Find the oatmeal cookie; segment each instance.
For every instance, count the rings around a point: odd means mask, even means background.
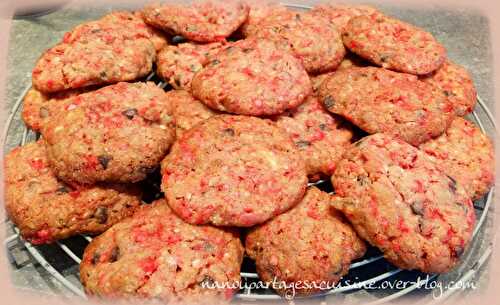
[[[171,211],[164,199],[145,205],[131,217],[122,221],[92,241],[85,250],[80,268],[80,278],[87,294],[111,298],[119,298],[156,299],[168,304],[211,304],[228,303],[235,291],[229,288],[216,288],[216,285],[233,285],[240,280],[240,268],[243,257],[243,248],[237,233],[208,226],[195,226],[185,223]]]
[[[320,4],[314,7],[311,11],[312,14],[327,17],[330,22],[341,32],[344,31],[350,19],[357,16],[370,15],[378,12],[378,10],[373,7],[366,5],[347,5],[341,4],[328,3],[324,4]]]
[[[154,44],[151,40],[151,34],[146,27],[145,23],[138,17],[131,13],[125,12],[114,12],[96,21],[92,21],[78,26],[64,35],[63,41],[47,51],[41,56],[32,72],[33,85],[35,89],[46,93],[84,87],[92,85],[99,85],[133,80],[144,76],[151,72],[153,62],[156,55]]]
[[[364,239],[381,250],[387,260],[402,269],[415,269],[429,273],[443,273],[449,271],[456,265],[471,239],[475,221],[475,215],[471,200],[462,185],[446,174],[427,155],[411,145],[385,134],[376,134],[364,138],[353,146],[339,163],[332,179],[335,192],[346,199],[334,202],[335,207],[340,208],[353,225],[358,234]]]
[[[34,244],[44,244],[79,234],[96,234],[101,233],[122,219],[133,214],[140,204],[140,191],[136,186],[115,184],[101,184],[89,187],[79,186],[70,186],[58,180],[49,165],[44,144],[41,139],[35,143],[30,143],[12,150],[5,158],[5,207],[10,218],[19,229],[23,238]]]
[[[470,74],[465,68],[448,60],[439,68],[439,69],[427,76],[420,78],[425,82],[435,85],[442,89],[448,99],[453,105],[457,116],[464,116],[472,111],[476,103],[477,93]]]
[[[192,81],[192,92],[194,96],[210,107],[217,110],[232,113],[258,116],[279,114],[286,110],[300,105],[312,91],[310,80],[306,72],[298,60],[291,55],[276,48],[275,43],[265,40],[247,39],[238,41],[222,50],[214,56],[209,64],[196,73]]]
[[[145,22],[153,26],[164,30],[173,34],[180,35],[190,40],[198,42],[215,42],[224,40],[234,32],[246,21],[249,11],[248,5],[238,1],[234,1],[224,2],[220,0],[204,0],[202,1],[196,1],[191,4],[155,4],[147,6],[142,11]]]
[[[447,173],[465,188],[466,192],[473,200],[481,198],[491,187],[494,183],[495,165],[494,150],[492,142],[481,130],[472,123],[462,118],[458,117],[453,120],[450,127],[439,137],[421,144],[419,148],[434,160]]]
[[[225,115],[217,115],[206,120],[187,131],[174,144],[169,154],[162,163],[162,188],[172,209],[185,221],[194,224],[210,223],[221,226],[251,227],[284,212],[298,203],[303,196],[307,185],[307,177],[304,163],[288,135],[272,121],[254,117]]]
[[[374,13],[368,16],[365,15],[351,18],[342,34],[342,38],[345,45],[349,50],[370,61],[382,67],[393,70],[418,75],[424,75],[432,72],[436,70],[442,65],[446,58],[446,52],[444,47],[429,33],[424,30],[394,18],[389,17],[379,13]]]
[[[119,83],[70,98],[71,102],[66,111],[57,113],[42,128],[41,132],[46,141],[49,160],[59,178],[69,183],[92,184],[98,182],[136,182],[142,179],[159,165],[175,138],[175,126],[172,114],[172,107],[163,90],[152,83]]]
[[[408,74],[395,72],[375,67],[366,67],[364,68],[352,68],[339,70],[327,77],[322,83],[318,91],[319,96],[324,105],[329,111],[341,115],[368,133],[375,133],[382,132],[391,134],[400,138],[413,145],[418,145],[443,133],[451,123],[455,115],[451,104],[446,98],[442,91],[436,87],[418,80],[416,76]]]
[[[331,287],[335,285],[348,271],[352,260],[362,257],[366,250],[366,246],[339,212],[331,208],[330,204],[334,198],[312,186],[307,192],[302,201],[294,208],[261,225],[251,229],[246,238],[245,244],[246,252],[250,257],[256,261],[257,271],[261,280],[265,282],[272,282],[275,278],[279,282],[285,282],[288,287],[292,284],[304,283],[303,287],[297,287],[296,295],[309,295],[322,291],[317,287],[306,287],[307,283],[311,285],[327,284]],[[285,294],[287,289],[276,287],[279,294]]]

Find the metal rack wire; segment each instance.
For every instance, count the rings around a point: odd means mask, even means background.
[[[324,303],[325,298],[335,294],[351,292],[387,280],[405,279],[413,284],[377,299],[373,304],[378,304],[390,301],[419,290],[426,283],[440,280],[440,276],[432,274],[427,275],[420,272],[404,271],[389,264],[376,249],[370,248],[365,257],[356,261],[351,264],[349,273],[341,282],[339,287],[328,291],[314,298]],[[68,280],[68,274],[78,278],[78,267],[85,247],[93,238],[82,235],[59,241],[51,245],[35,246],[24,240],[19,235],[19,230],[7,220],[7,225],[12,226],[15,233],[4,240],[4,245],[8,250],[11,243],[17,241],[23,244],[31,255],[47,272],[61,283],[76,296],[87,298],[80,283]],[[20,121],[20,110],[23,99],[29,88],[26,89],[16,102],[7,121],[3,136],[4,141],[9,137],[20,137],[18,144],[22,145],[37,138],[37,134],[25,128],[20,135],[11,133],[12,123]],[[485,123],[489,124],[496,130],[494,118],[482,99],[478,97],[476,110],[470,115],[470,120],[474,121],[482,131],[486,133]],[[241,301],[278,300],[282,298],[269,289],[251,289],[247,288],[237,292],[236,299]],[[494,193],[493,189],[482,199],[474,203],[476,214],[478,220],[473,235],[474,240],[478,237],[478,233],[486,221]],[[468,281],[475,275],[478,270],[487,260],[491,254],[491,246],[487,246],[485,250],[477,255],[473,267],[460,274],[456,280]],[[241,272],[242,282],[247,283],[258,281],[258,276],[251,260],[245,259]],[[167,84],[158,80],[153,72],[145,79],[155,81],[160,87],[165,88]],[[320,188],[329,187],[327,182],[321,181],[316,184]],[[443,297],[448,297],[455,291],[450,289],[444,292]],[[288,6],[298,9],[306,9],[309,7],[287,4]],[[416,280],[423,277],[423,280]]]

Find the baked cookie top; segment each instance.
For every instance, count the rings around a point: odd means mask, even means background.
[[[275,278],[278,282],[283,281],[288,285],[301,283],[320,284],[333,286],[348,272],[351,261],[364,255],[366,248],[363,242],[339,212],[332,209],[331,202],[334,198],[314,187],[310,187],[303,199],[297,206],[265,223],[251,229],[246,238],[245,245],[247,254],[256,261],[257,272],[262,280],[266,282],[272,282]],[[309,288],[296,289],[296,295],[310,295],[321,291],[318,286]],[[281,294],[287,294],[285,287],[276,291]]]
[[[470,74],[465,68],[448,60],[440,67],[440,68],[429,75],[421,78],[422,81],[432,84],[442,89],[444,94],[452,104],[455,110],[456,116],[464,116],[469,113],[472,112],[476,103],[477,93]]]
[[[332,25],[326,17],[305,12],[296,12],[288,10],[274,12],[265,17],[255,28],[254,32],[248,34],[249,37],[256,37],[260,39],[267,39],[275,42],[278,47],[289,52],[300,60],[307,72],[312,73],[321,73],[333,70],[339,65],[345,54],[345,49],[341,39],[340,33],[333,24]]]
[[[71,186],[58,180],[49,165],[43,139],[14,149],[5,158],[5,206],[10,218],[20,230],[22,237],[34,244],[44,244],[79,234],[100,234],[120,220],[131,215],[140,205],[140,191],[136,186],[115,184],[102,184],[89,187],[79,186]]]
[[[312,8],[311,13],[326,17],[327,17],[332,24],[336,26],[336,27],[340,32],[344,31],[347,25],[351,18],[358,16],[366,15],[370,15],[378,12],[378,10],[371,6],[365,5],[350,5],[331,3],[326,3],[320,4]]]
[[[65,34],[62,42],[46,51],[39,59],[32,73],[33,86],[38,90],[46,93],[78,88],[94,85],[99,85],[133,80],[144,76],[151,72],[153,62],[156,55],[155,46],[151,40],[152,35],[143,21],[132,13],[126,12],[114,12],[98,20],[82,24]]]
[[[108,182],[134,182],[144,179],[146,175],[157,167],[167,152],[175,137],[175,124],[172,115],[172,107],[163,90],[152,83],[120,83],[70,98],[71,103],[66,107],[66,111],[57,113],[43,127],[41,131],[46,141],[49,160],[59,178],[70,183],[92,184],[99,181]]]
[[[304,162],[296,150],[288,135],[271,121],[248,116],[216,115],[202,122],[184,133],[174,144],[169,154],[162,163],[162,188],[171,207],[184,221],[195,224],[210,223],[214,225],[248,227],[265,221],[287,210],[298,203],[303,196],[307,185],[307,178]]]
[[[481,130],[472,123],[460,117],[456,117],[453,121],[448,129],[440,137],[427,141],[418,147],[437,163],[447,173],[463,186],[469,196],[473,199],[480,199],[491,187],[494,183],[495,177],[495,165],[494,150],[492,142]]]
[[[341,69],[330,75],[322,82],[318,91],[318,95],[326,108],[333,113],[341,115],[368,133],[375,133],[382,132],[391,134],[400,138],[413,145],[417,145],[443,133],[451,123],[455,115],[452,105],[446,98],[441,89],[418,80],[416,76],[408,74],[395,72],[380,68],[372,67],[359,68],[354,67],[347,69]]]
[[[361,237],[380,249],[388,260],[402,269],[416,269],[429,273],[445,273],[455,266],[471,239],[475,221],[475,215],[471,200],[467,195],[463,186],[447,174],[423,152],[404,142],[384,134],[376,134],[364,138],[355,144],[344,155],[344,159],[340,161],[332,178],[332,182],[336,193],[348,200],[335,202],[335,206],[341,209]]]
[[[131,217],[115,225],[103,234],[93,240],[85,250],[80,268],[80,277],[87,294],[105,297],[154,298],[169,304],[211,304],[228,303],[235,291],[229,288],[219,288],[215,285],[236,284],[240,279],[240,268],[243,257],[243,248],[238,235],[234,232],[207,226],[195,226],[185,223],[171,211],[163,198],[151,204],[145,205]]]
[[[298,60],[288,53],[278,49],[272,41],[257,39],[244,39],[236,42],[224,48],[212,58],[209,64],[196,73],[192,81],[192,92],[194,96],[212,108],[220,111],[257,116],[278,114],[301,104],[312,91],[310,80],[306,72]]]
[[[249,6],[239,1],[203,0],[201,1],[196,1],[190,4],[154,4],[146,6],[142,12],[146,23],[169,32],[173,34],[180,35],[190,40],[198,42],[212,42],[221,41],[228,37],[242,25],[248,18]]]
[[[342,38],[345,45],[349,50],[370,61],[384,68],[412,74],[423,75],[430,73],[438,69],[442,65],[446,58],[446,52],[444,47],[429,33],[422,29],[391,17],[389,17],[377,12],[370,15],[364,15],[351,18],[342,34]]]

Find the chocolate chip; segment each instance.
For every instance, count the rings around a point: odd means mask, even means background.
[[[424,214],[424,207],[422,202],[418,201],[411,204],[410,205],[411,211],[412,209],[413,214],[421,216],[425,215]]]
[[[120,253],[120,251],[118,247],[116,245],[112,250],[110,254],[109,261],[110,262],[114,262],[118,260]]]
[[[381,55],[383,56],[380,57],[380,61],[382,62],[386,62],[388,58],[388,56]]]
[[[41,107],[39,111],[39,114],[40,118],[47,118],[49,115],[49,110],[47,108],[43,107]]]
[[[106,207],[99,207],[96,209],[96,213],[95,211],[94,216],[97,220],[99,224],[105,224],[108,218],[108,212]]]
[[[100,164],[102,165],[103,169],[107,169],[109,163],[112,159],[112,157],[107,155],[101,155],[97,157],[97,158]]]
[[[322,123],[319,125],[319,128],[324,131],[325,130],[326,130],[328,126],[326,124]]]
[[[356,181],[357,179],[357,183],[361,186],[364,186],[368,184],[369,182],[366,176],[359,175],[361,176],[357,176]]]
[[[228,129],[224,129],[223,132],[226,135],[230,136],[234,136],[235,134],[235,133],[234,129],[230,128],[226,128]]]
[[[62,186],[55,191],[60,194],[65,194],[70,192],[70,189],[66,186]]]
[[[203,288],[212,288],[214,286],[215,282],[215,280],[211,277],[208,275],[204,275],[203,279],[199,282],[199,286],[201,286]]]
[[[244,48],[242,49],[243,53],[248,53],[252,51],[254,49],[248,48]]]
[[[295,17],[296,20],[299,21],[301,20],[301,18],[300,14],[296,14]]]
[[[301,140],[296,142],[295,141],[295,145],[300,148],[305,148],[309,146],[310,146],[311,143],[309,141]]]
[[[220,64],[220,61],[216,59],[214,61],[213,59],[210,63],[211,66],[214,66]]]
[[[464,251],[464,247],[460,246],[457,246],[454,248],[454,252],[456,257],[460,257],[463,253]]]
[[[98,33],[102,31],[101,29],[95,29],[91,30],[91,33]]]
[[[100,258],[100,254],[97,252],[95,252],[92,256],[91,260],[91,264],[94,265],[95,265],[99,262]]]
[[[330,96],[327,96],[323,101],[324,106],[328,108],[332,108],[335,104],[335,103],[334,99]]]
[[[191,72],[197,72],[199,70],[197,66],[195,65],[190,65],[190,68]]]
[[[450,176],[447,175],[447,177],[448,177],[450,181],[449,180],[448,186],[450,190],[452,193],[456,193],[457,187],[457,183],[455,179]]]
[[[121,113],[125,116],[130,120],[133,119],[136,114],[137,116],[137,109],[133,108],[130,108],[126,110]]]
[[[101,71],[103,72],[100,72],[100,78],[102,79],[106,79],[107,77],[107,73],[105,71]]]

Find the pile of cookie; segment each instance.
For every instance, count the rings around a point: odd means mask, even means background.
[[[334,284],[347,274],[351,262],[363,256],[368,244],[377,248],[398,268],[441,274],[454,268],[470,242],[475,223],[472,201],[481,198],[492,186],[495,174],[492,141],[464,117],[474,109],[477,94],[468,71],[447,59],[444,47],[428,32],[387,15],[372,7],[322,4],[302,13],[275,4],[204,0],[189,4],[153,4],[135,12],[114,12],[66,32],[62,41],[41,56],[32,72],[33,87],[25,97],[22,117],[27,126],[41,134],[40,140],[12,150],[5,158],[6,209],[24,238],[34,244],[46,244],[78,234],[96,235],[86,249],[79,272],[87,294],[108,297],[148,298],[171,302],[225,302],[232,298],[238,281],[244,253],[254,260],[262,281],[300,282],[313,284],[296,291],[304,296],[321,292],[321,283]],[[161,172],[161,189],[165,196],[144,204],[142,182],[151,177],[159,167]],[[154,70],[169,85],[165,90],[143,79]],[[330,194],[312,185],[319,180],[331,180],[334,192]]]

